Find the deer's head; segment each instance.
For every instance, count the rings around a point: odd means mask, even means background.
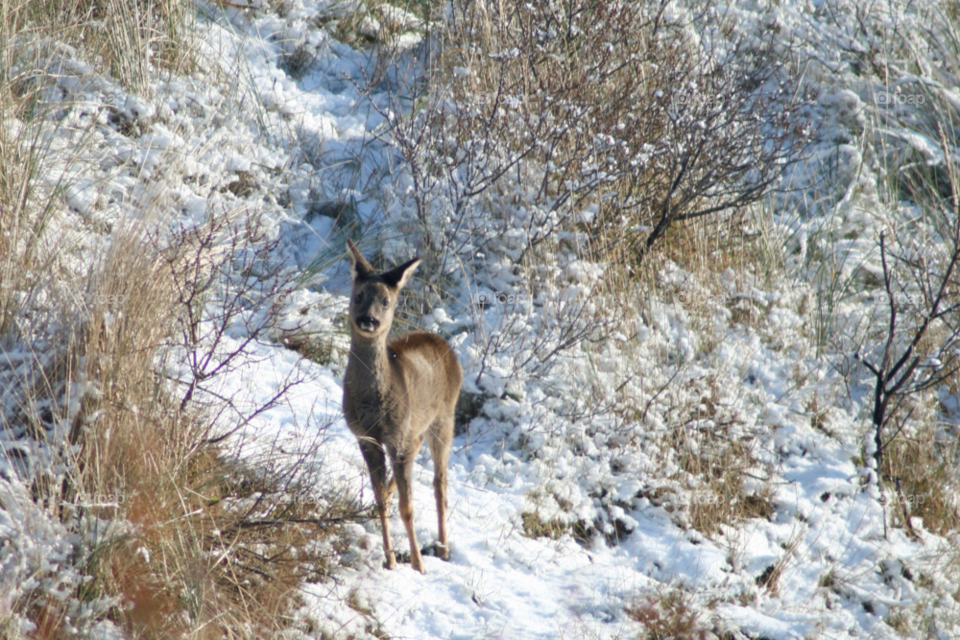
[[[392,324],[399,292],[407,282],[420,262],[420,258],[415,258],[391,270],[378,274],[360,252],[349,238],[347,244],[353,287],[351,294],[349,310],[349,320],[352,332],[366,338],[378,338],[387,334]]]

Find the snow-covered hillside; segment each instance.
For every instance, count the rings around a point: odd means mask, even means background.
[[[669,6],[662,19],[727,25],[689,36],[720,50],[735,40],[768,37],[808,94],[796,126],[814,125],[804,163],[787,168],[784,188],[723,222],[676,234],[629,276],[623,265],[586,258],[587,219],[600,208],[587,201],[570,227],[538,209],[533,162],[516,164],[458,212],[462,174],[417,166],[396,133],[427,109],[416,72],[422,63],[466,81],[477,71],[438,55],[422,7],[329,0],[285,0],[274,2],[195,2],[189,69],[155,69],[140,93],[124,86],[83,50],[49,40],[37,82],[46,115],[37,125],[0,114],[7,135],[33,126],[44,143],[40,179],[51,213],[34,237],[47,265],[19,295],[18,333],[0,336],[0,569],[0,621],[11,637],[50,637],[42,615],[52,598],[70,614],[60,634],[124,638],[123,596],[83,591],[95,563],[76,561],[85,535],[37,498],[41,477],[64,478],[62,446],[101,390],[96,379],[77,379],[26,411],[22,398],[57,352],[47,338],[66,323],[55,313],[57,296],[115,258],[115,240],[132,229],[165,237],[224,218],[234,230],[256,222],[249,247],[227,232],[210,241],[240,266],[205,303],[198,344],[218,340],[202,367],[183,344],[172,345],[154,365],[170,381],[198,380],[187,395],[214,410],[219,449],[235,463],[294,469],[312,482],[316,501],[343,499],[361,508],[315,545],[330,567],[300,584],[296,607],[277,634],[287,638],[960,638],[960,561],[957,550],[956,443],[959,424],[956,374],[907,398],[886,451],[903,477],[902,490],[880,492],[872,459],[873,378],[854,356],[873,357],[885,342],[885,293],[878,235],[892,228],[917,234],[916,256],[945,233],[915,199],[890,197],[891,176],[955,178],[956,111],[924,109],[934,100],[960,110],[954,55],[960,55],[956,7],[894,1],[868,7],[852,2],[739,2],[699,12],[683,1]],[[426,576],[405,565],[386,571],[366,467],[341,414],[342,378],[350,341],[344,319],[350,283],[342,246],[349,235],[385,267],[422,254],[422,276],[407,289],[403,323],[440,333],[453,344],[465,373],[449,475],[450,561],[425,556]],[[436,539],[432,462],[423,449],[415,469],[416,534],[427,547]],[[232,300],[233,286],[244,292],[239,314],[218,325],[216,305]],[[402,524],[393,506],[394,548],[406,548]],[[461,157],[443,146],[430,161]],[[103,332],[120,320],[104,311]],[[178,400],[186,385],[168,384]]]

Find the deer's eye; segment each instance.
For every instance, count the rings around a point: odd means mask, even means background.
[[[387,307],[389,304],[388,300],[384,298],[381,302],[383,307]]]
[[[363,294],[361,293],[357,293],[354,299],[354,300],[357,304],[358,303],[362,302]]]

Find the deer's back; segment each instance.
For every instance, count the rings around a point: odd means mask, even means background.
[[[414,402],[438,406],[432,407],[438,410],[451,410],[458,398],[462,379],[462,372],[458,361],[449,343],[438,335],[427,332],[416,331],[400,335],[390,340],[388,344],[392,357],[392,362],[403,374],[408,392]]]

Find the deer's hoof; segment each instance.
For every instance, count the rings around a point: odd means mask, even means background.
[[[438,542],[431,544],[421,550],[421,554],[437,557],[446,561],[449,561],[449,547]]]
[[[386,569],[391,570],[396,567],[396,559],[393,552],[388,552],[384,561],[383,566]]]

